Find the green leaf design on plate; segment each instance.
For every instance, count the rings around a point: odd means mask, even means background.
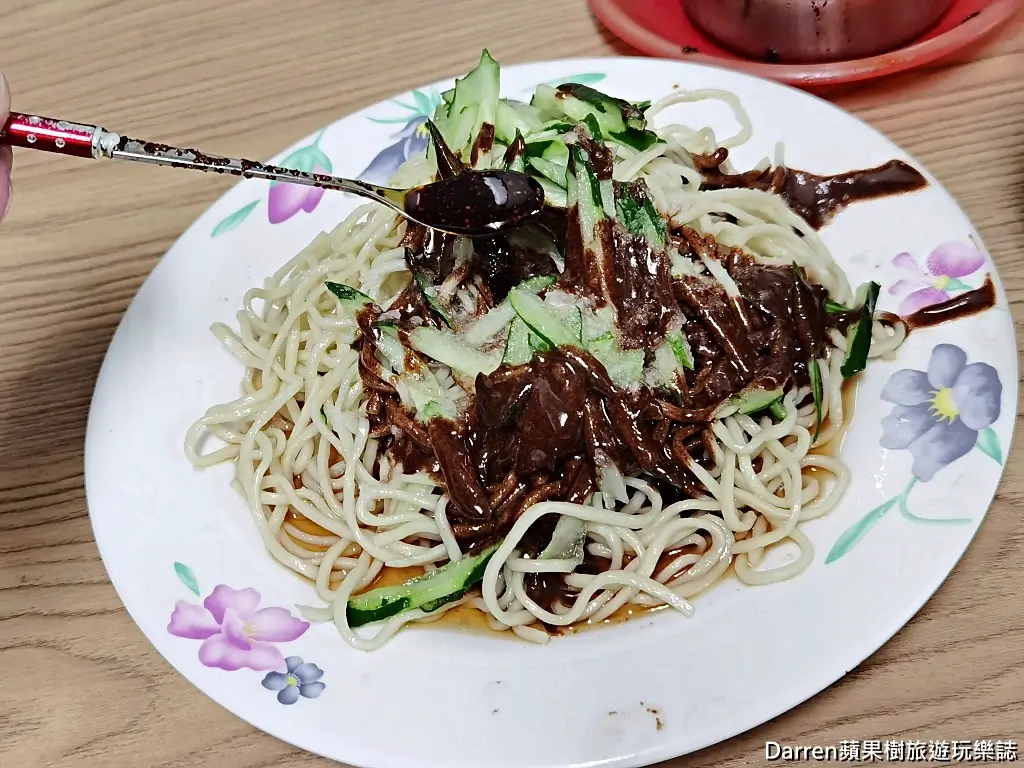
[[[899,498],[899,506],[900,512],[903,517],[916,523],[942,525],[952,524],[953,525],[964,525],[973,521],[969,518],[938,518],[922,517],[911,512],[907,504],[907,494],[909,491]]]
[[[190,568],[181,562],[174,562],[174,569],[176,574],[185,586],[197,596],[199,596],[200,592],[196,578]]]
[[[839,559],[849,552],[889,510],[893,508],[905,494],[901,495],[887,501],[873,510],[842,534],[829,552],[825,560],[826,565]]]
[[[211,233],[211,237],[215,238],[234,230],[244,222],[260,202],[260,200],[256,200],[242,207],[219,222],[214,228]]]
[[[572,83],[584,85],[592,85],[601,81],[607,76],[603,73],[580,73],[571,76],[565,77],[556,80],[552,80],[543,84],[553,87],[568,83]]]
[[[1002,465],[1003,461],[1003,457],[999,439],[991,426],[980,431],[976,446],[980,450],[999,464]]]
[[[378,124],[408,124],[411,120],[415,119],[415,115],[411,116],[407,116],[394,118],[381,118],[369,117],[366,119]]]
[[[971,286],[964,282],[956,278],[949,278],[945,288],[947,292],[964,291],[973,290]]]
[[[416,89],[413,93],[417,109],[421,115],[430,115],[433,111],[433,106],[429,97],[420,91]]]
[[[328,156],[319,148],[318,144],[320,137],[318,136],[314,143],[295,151],[284,159],[280,164],[283,167],[308,173],[313,172],[317,165],[329,174],[333,172],[333,165]],[[281,182],[271,181],[271,188]]]

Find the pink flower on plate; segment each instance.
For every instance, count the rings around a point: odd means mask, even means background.
[[[985,265],[985,257],[975,246],[967,242],[951,241],[938,246],[925,259],[924,269],[920,266],[911,254],[903,252],[893,258],[892,264],[913,276],[899,280],[888,289],[891,295],[905,295],[897,310],[903,315],[910,314],[920,309],[947,301],[954,293],[972,289],[959,279],[973,274]]]
[[[325,189],[318,187],[311,187],[297,184],[277,183],[271,187],[268,200],[268,219],[271,224],[279,224],[289,219],[301,211],[311,213],[317,206],[323,196]],[[316,174],[330,174],[331,170],[317,163],[312,168],[310,172]]]
[[[231,671],[244,668],[260,671],[268,670],[287,671],[286,658],[273,643],[290,642],[301,636],[310,627],[307,622],[294,618],[288,610],[278,607],[258,608],[261,597],[257,591],[251,588],[235,590],[225,585],[218,585],[200,606],[183,600],[176,603],[167,628],[169,633],[178,637],[203,641],[199,649],[199,660],[206,666]]]

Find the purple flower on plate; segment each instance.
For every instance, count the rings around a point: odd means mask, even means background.
[[[894,373],[881,392],[882,400],[896,405],[883,422],[882,447],[894,450],[908,450],[914,458],[912,473],[919,481],[927,482],[942,468],[968,453],[978,442],[979,433],[989,428],[999,416],[1001,407],[1001,384],[996,369],[985,363],[967,364],[967,355],[960,347],[942,343],[933,349],[927,371],[903,369]]]
[[[429,133],[426,127],[428,116],[420,115],[409,120],[402,129],[392,135],[391,138],[396,140],[377,154],[359,176],[361,180],[376,184],[386,184],[404,162],[410,158],[426,150],[429,142]]]
[[[300,697],[311,699],[318,698],[325,689],[326,685],[318,680],[324,675],[323,670],[313,663],[304,662],[301,657],[291,656],[286,659],[286,672],[271,671],[262,680],[263,687],[271,691],[276,691],[278,702],[285,705],[291,705],[297,702]]]
[[[278,224],[286,221],[301,211],[311,213],[318,205],[325,192],[324,188],[304,186],[296,184],[278,183],[271,187],[268,199],[268,219],[271,224]],[[331,170],[315,163],[310,169],[310,173],[329,174]]]
[[[954,292],[970,290],[969,286],[959,279],[973,274],[985,265],[985,257],[975,246],[967,242],[951,241],[938,246],[925,259],[923,269],[910,253],[903,252],[893,258],[892,263],[913,277],[898,280],[888,289],[891,295],[905,295],[897,310],[904,315],[948,300]]]
[[[321,188],[278,182],[271,182],[268,200],[268,219],[271,224],[278,224],[286,221],[301,211],[311,213],[321,201],[325,190]],[[332,162],[319,146],[326,129],[316,137],[312,143],[293,152],[280,163],[281,166],[310,173],[331,174],[333,170]]]
[[[219,584],[201,605],[182,601],[176,603],[167,628],[169,633],[178,637],[203,641],[199,649],[199,660],[206,666],[230,671],[245,668],[261,671],[287,669],[285,659],[274,643],[289,642],[301,636],[310,627],[307,622],[294,618],[288,610],[278,607],[259,608],[260,594],[252,588],[238,590]]]

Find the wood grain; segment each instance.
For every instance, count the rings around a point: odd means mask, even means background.
[[[166,248],[231,182],[217,178],[21,153],[15,158],[15,203],[0,232],[0,764],[3,768],[185,766],[304,768],[329,764],[252,729],[195,690],[157,655],[127,616],[106,577],[94,544],[84,504],[81,452],[89,398],[105,348],[129,300]],[[181,0],[164,4],[146,0],[9,0],[0,4],[0,61],[20,110],[96,121],[173,142],[184,141],[245,156],[265,157],[345,113],[425,82],[464,71],[485,43],[502,63],[585,55],[633,54],[596,26],[581,0],[447,0],[443,3],[354,0]],[[916,619],[841,682],[798,708],[733,740],[666,765],[746,766],[762,763],[764,741],[824,745],[844,739],[929,739],[1022,738],[1024,728],[1024,461],[1012,453],[995,504],[965,558]],[[971,57],[834,95],[836,100],[885,132],[924,162],[953,191],[980,229],[1006,283],[1017,324],[1024,318],[1024,32],[1016,23]]]

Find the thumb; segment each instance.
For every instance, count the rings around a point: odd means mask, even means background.
[[[10,112],[11,106],[11,99],[9,87],[3,73],[0,73],[0,123],[5,121]]]
[[[13,155],[11,148],[7,146],[0,146],[0,221],[4,218],[10,205],[12,191],[10,177]],[[0,73],[0,127],[5,122],[10,111],[11,102],[10,93],[7,82],[2,73]]]

